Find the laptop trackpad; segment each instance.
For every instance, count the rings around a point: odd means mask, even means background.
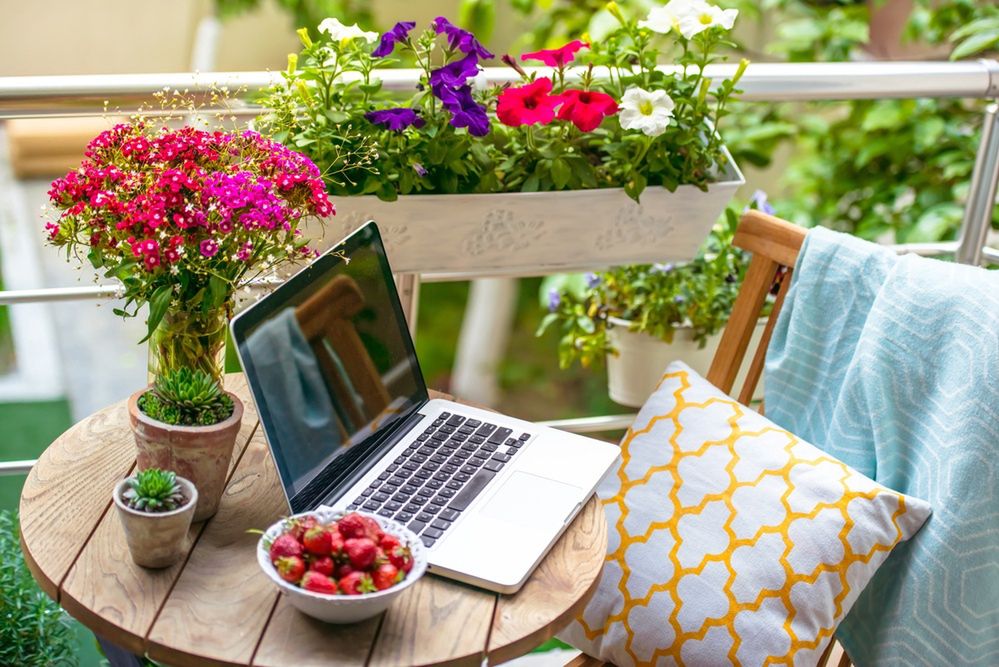
[[[481,510],[486,516],[517,524],[538,527],[553,525],[561,526],[579,502],[583,494],[581,488],[525,472],[517,471],[512,474]]]

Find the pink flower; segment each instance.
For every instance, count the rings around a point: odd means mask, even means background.
[[[521,59],[525,61],[530,60],[537,60],[550,67],[562,68],[567,64],[573,62],[576,52],[583,48],[588,48],[589,44],[578,40],[574,40],[557,49],[548,49],[522,54]]]
[[[213,239],[205,239],[200,244],[199,248],[201,255],[207,258],[210,258],[217,254],[219,250],[219,244]]]
[[[523,86],[505,89],[499,94],[496,112],[499,119],[505,125],[514,127],[523,125],[548,124],[555,118],[555,109],[561,101],[561,97],[550,95],[552,84],[550,78],[544,77]]]
[[[565,91],[562,95],[563,103],[558,113],[558,117],[563,120],[570,120],[580,131],[589,132],[597,128],[606,116],[612,115],[617,112],[618,106],[616,102],[611,96],[601,92],[570,89]]]

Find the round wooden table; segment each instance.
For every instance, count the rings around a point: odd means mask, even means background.
[[[120,521],[110,502],[113,485],[134,470],[135,450],[124,401],[96,413],[61,435],[41,456],[24,485],[20,505],[21,537],[25,558],[39,585],[73,616],[97,634],[133,652],[174,665],[406,665],[498,663],[523,654],[561,629],[583,608],[596,587],[606,551],[606,524],[600,504],[592,498],[517,595],[499,595],[430,575],[408,590],[384,615],[353,625],[328,625],[306,617],[289,605],[260,570],[255,557],[257,536],[246,531],[265,528],[289,511],[242,375],[230,375],[225,386],[242,398],[247,408],[230,467],[228,484],[217,515],[190,528],[188,557],[165,570],[147,570],[135,565],[129,555]]]

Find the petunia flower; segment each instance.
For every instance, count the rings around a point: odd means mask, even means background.
[[[626,90],[622,98],[619,120],[622,128],[628,130],[638,130],[650,137],[656,137],[664,133],[670,122],[675,106],[674,102],[665,91],[661,90],[648,91],[639,87],[631,87]]]
[[[422,127],[425,123],[424,119],[419,116],[416,110],[409,108],[402,107],[396,108],[372,111],[365,114],[365,118],[371,123],[385,127],[393,131],[400,132],[409,127]]]
[[[548,293],[548,302],[547,304],[549,312],[553,312],[557,311],[561,303],[561,296],[559,292],[556,288],[551,288]]]
[[[478,60],[475,54],[470,53],[464,57],[430,72],[430,84],[436,96],[440,98],[437,88],[445,87],[455,89],[467,84],[468,79],[474,77],[479,73]]]
[[[555,117],[555,108],[562,102],[561,97],[550,95],[552,88],[552,81],[545,76],[523,86],[505,89],[499,94],[496,112],[500,121],[506,125],[512,127],[537,124],[549,124]]]
[[[571,121],[578,129],[584,132],[589,132],[597,128],[604,118],[617,112],[618,106],[614,99],[609,95],[600,92],[569,89],[562,94],[563,103],[558,113],[558,118]]]
[[[318,26],[318,30],[327,34],[333,42],[339,42],[349,41],[358,38],[363,39],[369,43],[375,42],[379,36],[377,32],[364,31],[358,27],[356,23],[349,26],[343,24],[337,19],[332,17],[323,20]]]
[[[707,29],[719,26],[726,30],[731,30],[738,15],[738,9],[723,9],[709,4],[703,0],[691,0],[690,7],[679,19],[677,29],[686,39],[690,39],[695,35]]]
[[[550,67],[561,68],[574,60],[576,52],[583,48],[588,48],[589,44],[579,40],[574,40],[557,49],[546,49],[521,55],[522,61],[537,60]]]
[[[445,34],[448,38],[450,49],[457,49],[466,54],[474,54],[480,59],[491,59],[495,57],[493,53],[489,52],[475,37],[472,33],[456,26],[443,16],[438,16],[432,23],[433,27],[437,34]]]
[[[444,88],[439,96],[444,106],[451,114],[450,124],[456,128],[467,128],[470,134],[474,136],[485,136],[489,131],[489,118],[484,107],[480,105],[473,99],[471,86],[465,85],[456,89]]]
[[[751,198],[751,203],[744,208],[744,212],[754,208],[764,213],[772,215],[776,213],[776,209],[770,204],[767,193],[761,189],[757,189],[753,194]]]
[[[415,22],[411,21],[404,21],[402,22],[397,22],[393,28],[382,35],[378,46],[372,52],[372,56],[377,57],[386,57],[392,53],[397,43],[405,42],[408,37],[409,33],[415,26]]]
[[[692,0],[671,0],[664,6],[655,6],[650,9],[647,18],[638,22],[638,26],[662,34],[668,34],[678,27],[680,18],[687,13]]]

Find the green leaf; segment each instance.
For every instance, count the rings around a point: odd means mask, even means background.
[[[205,301],[202,307],[203,312],[208,312],[216,309],[222,306],[229,292],[229,287],[228,283],[217,276],[212,275],[209,280]]]
[[[172,285],[163,285],[156,289],[149,300],[149,315],[147,321],[147,333],[145,337],[139,341],[140,344],[148,340],[154,332],[164,317],[169,307],[172,295]]]
[[[551,173],[552,179],[556,187],[561,189],[567,186],[572,175],[572,171],[566,161],[560,158],[556,158],[552,161],[551,168]]]
[[[956,46],[950,57],[952,61],[976,54],[999,46],[999,27],[992,30],[984,32],[971,36]]]
[[[952,231],[956,230],[960,224],[963,213],[961,207],[953,203],[945,203],[930,208],[919,218],[915,225],[904,234],[905,242],[912,243],[940,241],[948,237]]]
[[[870,132],[876,130],[897,128],[906,122],[907,116],[903,108],[902,103],[892,100],[878,101],[867,113],[862,123],[862,129],[866,132]]]

